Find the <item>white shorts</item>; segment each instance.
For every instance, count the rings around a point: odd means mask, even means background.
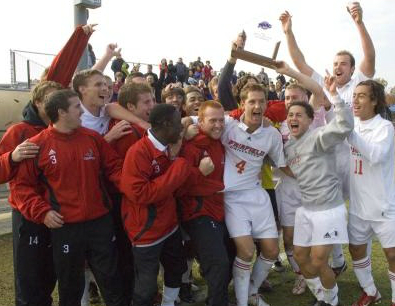
[[[320,211],[315,211],[309,210],[304,207],[297,208],[295,219],[294,236],[293,244],[299,246],[306,247],[322,245],[341,244],[348,244],[347,225],[347,211],[344,204],[331,209]]]
[[[278,238],[278,234],[273,211],[269,196],[265,190],[258,186],[257,188],[248,190],[234,191],[225,192],[224,198],[225,206],[225,221],[231,238],[243,236],[251,236],[256,239],[274,238]]]
[[[350,244],[359,245],[365,244],[372,240],[373,235],[376,235],[381,244],[382,248],[388,248],[395,247],[395,219],[388,219],[384,221],[376,221],[364,220],[355,215],[351,214],[349,215],[348,230]]]
[[[276,189],[276,197],[278,205],[280,222],[281,226],[293,227],[295,224],[295,215],[297,208],[301,207],[301,194],[300,189],[297,183],[294,179],[290,178],[284,178],[281,182]]]

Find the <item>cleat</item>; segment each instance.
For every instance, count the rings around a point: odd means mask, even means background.
[[[347,267],[347,263],[344,261],[343,265],[339,267],[332,267],[332,269],[335,275],[335,278],[339,277],[342,273],[346,271],[348,266]]]
[[[180,288],[179,295],[181,301],[188,303],[194,303],[196,302],[194,297],[193,296],[191,283],[182,283]]]
[[[278,260],[273,264],[272,269],[275,271],[281,273],[281,272],[285,272],[285,268],[280,260]]]
[[[272,292],[273,290],[273,288],[270,282],[266,279],[265,279],[262,283],[260,287],[260,289],[264,292]]]
[[[362,293],[362,294],[358,300],[351,305],[353,306],[366,306],[375,304],[380,302],[381,300],[381,295],[378,290],[376,290],[376,294],[373,296],[368,296],[364,290]]]
[[[250,296],[249,296],[248,300],[248,304],[251,306],[271,306],[265,302],[262,298],[262,295],[258,294],[254,294]]]

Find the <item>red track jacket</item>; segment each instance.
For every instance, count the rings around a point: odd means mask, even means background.
[[[135,124],[131,124],[131,129],[132,133],[126,135],[118,139],[111,142],[110,144],[120,157],[124,159],[129,148],[140,139],[141,139],[146,132],[146,130],[141,127],[140,126]],[[110,130],[121,120],[116,120],[112,119],[109,124],[109,130]]]
[[[215,140],[207,136],[202,132],[200,131],[198,135],[191,140],[185,143],[182,149],[180,156],[182,156],[200,173],[198,169],[199,165],[201,159],[207,156],[211,157],[215,167],[213,172],[207,176],[200,174],[199,179],[200,188],[204,189],[204,194],[193,191],[195,196],[186,195],[178,199],[182,206],[182,221],[187,221],[203,215],[209,216],[218,221],[224,221],[224,208],[223,193],[218,192],[224,189],[223,178],[225,153],[224,148],[220,140]],[[190,192],[192,190],[188,188]]]
[[[176,203],[173,194],[186,180],[190,174],[191,168],[185,159],[180,157],[172,161],[167,157],[166,152],[162,152],[158,150],[147,136],[145,136],[134,144],[127,153],[124,162],[120,188],[124,195],[122,203],[122,213],[125,229],[130,239],[134,245],[141,245],[150,244],[160,239],[172,231],[177,225]]]
[[[19,144],[28,139],[38,134],[47,127],[40,121],[38,121],[38,118],[31,118],[35,116],[31,114],[30,117],[31,121],[28,122],[24,121],[14,125],[9,128],[4,135],[0,143],[0,156],[6,153],[14,150]],[[15,181],[12,176],[10,177],[11,181],[9,182],[10,190],[10,194],[8,200],[12,208],[19,210],[16,203],[15,198],[17,192],[15,189]],[[11,174],[16,174],[17,172],[18,164],[15,165],[15,171]],[[29,112],[32,112],[31,108]],[[28,109],[29,111],[29,104]]]
[[[15,179],[16,197],[18,207],[22,214],[28,219],[38,223],[42,223],[47,212],[53,209],[63,215],[65,223],[81,222],[98,218],[108,213],[110,204],[101,180],[102,171],[113,183],[118,186],[122,167],[122,161],[102,137],[94,131],[82,127],[69,134],[58,133],[52,126],[48,128],[30,140],[40,146],[40,152],[36,158],[23,161],[19,166],[18,173]],[[45,185],[44,194],[37,190],[40,185]]]
[[[7,152],[9,153],[2,154],[0,157],[0,182],[1,184],[5,183],[11,179],[13,174],[13,168],[11,165],[11,160],[10,160],[12,152]]]

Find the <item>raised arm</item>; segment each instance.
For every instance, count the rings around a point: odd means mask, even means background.
[[[91,69],[95,69],[103,72],[108,64],[114,56],[116,56],[120,55],[121,49],[122,48],[117,49],[117,44],[110,44],[108,45],[107,45],[105,53],[96,63]]]
[[[305,58],[298,46],[292,29],[292,17],[288,11],[286,11],[280,16],[279,20],[281,21],[283,29],[286,39],[288,47],[289,53],[291,57],[294,64],[300,72],[308,76],[311,76],[314,70],[306,63]]]
[[[46,76],[45,79],[49,81],[54,81],[60,83],[64,88],[68,87],[71,81],[76,68],[81,57],[86,47],[91,34],[95,31],[94,27],[97,24],[89,24],[91,25],[80,26],[76,27],[73,33],[65,45],[62,49],[53,60]]]
[[[370,78],[374,76],[375,72],[375,49],[371,38],[367,30],[363,21],[363,12],[359,2],[353,2],[347,9],[354,21],[358,30],[360,37],[364,56],[359,68],[362,73],[366,76]]]
[[[327,75],[325,78],[325,85],[330,94],[331,103],[335,105],[334,111],[335,117],[326,125],[320,130],[317,137],[316,144],[318,150],[325,151],[333,146],[342,142],[348,137],[353,130],[354,126],[354,120],[351,109],[340,97],[337,92],[336,87],[336,82],[334,77],[329,75],[327,71]]]
[[[324,104],[324,93],[322,87],[310,77],[291,68],[286,62],[282,61],[276,61],[276,72],[282,74],[286,75],[297,80],[300,85],[304,88],[312,93],[310,99],[310,103],[316,111],[318,109]]]
[[[237,102],[233,95],[232,90],[231,80],[237,59],[230,56],[224,67],[222,72],[219,78],[218,85],[218,97],[220,102],[223,106],[226,111],[230,111],[238,107]],[[236,41],[232,42],[232,46],[231,50],[240,49],[244,49],[246,39],[246,35],[244,31],[238,35]]]

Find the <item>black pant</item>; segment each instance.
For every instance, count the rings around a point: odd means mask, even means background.
[[[122,294],[122,284],[119,276],[117,264],[117,251],[112,221],[111,216],[108,214],[104,216],[93,220],[79,223],[66,223],[60,228],[51,230],[53,246],[53,253],[55,268],[58,280],[59,298],[59,306],[71,306],[80,305],[85,283],[84,279],[85,261],[87,261],[94,275],[96,281],[107,306],[122,306],[126,305]]]
[[[53,263],[51,242],[49,229],[44,225],[31,222],[25,219],[19,211],[13,209],[12,214],[13,244],[14,279],[15,285],[15,306],[21,306],[25,305],[34,306],[48,306],[52,305],[52,299],[51,295],[54,289],[56,282]]]
[[[134,259],[135,285],[133,299],[133,306],[152,306],[157,292],[157,278],[159,270],[159,262],[163,265],[164,271],[164,285],[171,288],[177,288],[181,286],[181,281],[182,275],[187,269],[185,256],[183,252],[181,234],[179,228],[177,231],[163,241],[153,246],[141,247],[132,246]]]
[[[123,285],[124,295],[127,306],[131,303],[133,293],[134,283],[133,256],[131,247],[131,243],[124,229],[121,213],[122,194],[112,194],[111,197],[113,203],[112,216],[113,216],[114,228],[116,239],[116,243],[118,251],[118,263],[119,271]]]
[[[195,246],[203,275],[208,285],[208,290],[207,305],[223,306],[228,305],[228,289],[230,262],[227,249],[228,237],[226,228],[224,223],[215,221],[214,219],[208,216],[200,216],[185,223],[185,228],[191,238],[192,242]]]

